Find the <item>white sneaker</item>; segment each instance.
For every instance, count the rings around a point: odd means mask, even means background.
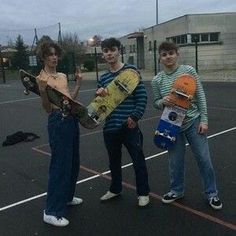
[[[149,196],[139,196],[138,199],[138,205],[142,207],[148,205],[150,201]]]
[[[101,201],[105,201],[111,199],[120,195],[120,193],[116,194],[109,191],[107,191],[107,193],[100,198]]]
[[[72,201],[67,203],[68,206],[73,206],[78,205],[83,203],[83,199],[77,197],[73,197]]]
[[[55,226],[63,227],[68,225],[69,223],[69,222],[66,218],[62,217],[59,218],[55,216],[51,215],[46,215],[44,211],[43,220],[44,222]]]

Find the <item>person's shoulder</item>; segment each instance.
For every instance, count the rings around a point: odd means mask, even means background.
[[[57,74],[58,76],[63,78],[67,78],[66,74],[62,73],[63,72],[58,72]]]
[[[102,79],[108,77],[110,75],[110,71],[108,70],[107,70],[103,72],[103,75],[102,73],[99,79]]]
[[[184,71],[185,72],[196,73],[196,71],[194,67],[190,65],[180,65],[180,69]]]
[[[152,82],[160,82],[165,76],[165,75],[164,71],[160,71],[162,72],[159,72],[153,77]]]
[[[125,63],[123,69],[129,69],[138,70],[136,66],[132,64]]]

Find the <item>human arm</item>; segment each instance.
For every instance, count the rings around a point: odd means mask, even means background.
[[[170,99],[168,95],[170,90],[170,85],[167,84],[165,79],[162,79],[162,77],[159,73],[158,75],[154,77],[151,83],[152,90],[153,94],[153,104],[154,108],[161,110],[163,110],[165,105],[170,105],[172,104],[167,103],[171,101],[167,101]]]
[[[196,79],[196,84],[197,86],[195,100],[196,98],[196,104],[198,108],[200,115],[200,123],[198,129],[198,133],[203,134],[207,132],[208,128],[208,120],[207,105],[205,93],[201,82],[199,77],[195,70],[196,69],[192,69],[192,74]]]
[[[127,124],[128,128],[135,128],[138,122],[142,117],[145,111],[147,103],[147,95],[145,87],[143,82],[141,81],[136,88],[131,96],[133,96],[133,99],[135,103],[135,108],[130,115],[127,120]]]
[[[83,80],[82,74],[80,70],[77,70],[75,74],[75,80],[76,78],[74,90],[71,92],[71,97],[74,99],[76,99],[77,95],[78,97],[79,90],[81,86],[82,78]]]
[[[39,76],[36,77],[36,80],[39,87],[39,90],[41,98],[43,108],[45,109],[47,113],[50,113],[52,109],[52,106],[49,100],[48,99],[47,93],[46,90],[48,78],[42,70],[39,75]]]

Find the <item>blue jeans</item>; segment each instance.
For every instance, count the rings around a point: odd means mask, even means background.
[[[75,190],[77,178],[79,173],[80,162],[79,147],[79,127],[77,119],[72,116],[69,116],[63,119],[60,111],[56,110],[49,115],[48,120],[48,130],[49,140],[51,151],[51,160],[49,170],[48,190],[47,194],[45,214],[52,215],[59,217],[65,216],[67,202],[71,201],[73,198]]]
[[[176,143],[173,149],[168,150],[169,156],[169,166],[170,182],[170,186],[171,192],[175,193],[175,194],[179,195],[184,193],[184,188],[185,160],[184,156],[185,156],[186,147],[185,143],[187,138],[188,144],[189,142],[194,157],[197,162],[204,185],[205,193],[208,199],[217,195],[218,193],[216,186],[215,175],[210,156],[208,142],[206,135],[198,134],[197,131],[200,121],[198,117],[194,122],[189,128],[184,131],[179,133],[176,140]]]
[[[124,125],[120,130],[112,132],[104,132],[104,139],[106,147],[108,152],[109,158],[109,168],[110,166],[112,181],[111,179],[110,191],[114,193],[120,193],[122,190],[122,172],[121,167],[122,147],[122,143],[126,147],[131,157],[136,177],[137,195],[140,196],[145,196],[149,194],[150,189],[149,189],[147,168],[146,166],[145,157],[143,153],[142,147],[143,143],[143,137],[141,132],[139,128],[137,127],[133,129],[128,128]]]

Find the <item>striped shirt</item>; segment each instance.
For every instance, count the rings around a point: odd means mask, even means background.
[[[147,95],[145,87],[143,83],[141,79],[140,82],[139,83],[131,95],[130,95],[120,104],[117,107],[106,119],[104,127],[103,126],[104,131],[113,131],[121,129],[122,125],[127,121],[128,117],[130,117],[135,121],[137,121],[142,118],[143,115],[146,107],[147,101]],[[137,71],[136,67],[132,65],[126,64],[124,64],[124,65],[119,71],[115,72],[108,71],[105,73],[99,78],[97,88],[103,87],[103,88],[107,87],[110,82],[115,79],[116,76],[122,71],[129,68]],[[140,80],[142,76],[140,74]]]
[[[196,79],[196,83],[197,87],[195,95],[192,101],[192,106],[188,109],[187,114],[184,120],[182,125],[181,130],[184,130],[191,126],[191,125],[196,118],[200,116],[200,119],[201,123],[208,124],[208,120],[206,100],[204,91],[200,80],[195,70],[192,66],[186,65],[180,65],[175,71],[170,74],[165,73],[167,72],[162,71],[156,75],[153,79],[151,83],[154,97],[153,106],[158,109],[162,109],[164,108],[163,101],[163,97],[169,94],[172,87],[173,83],[177,77],[183,74],[188,74],[192,76]]]

